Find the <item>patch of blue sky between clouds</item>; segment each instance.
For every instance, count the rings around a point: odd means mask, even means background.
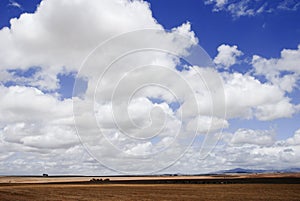
[[[291,99],[291,103],[295,105],[296,105],[300,104],[300,81],[299,79],[296,83],[296,87],[294,87],[293,91],[290,93],[286,95]]]
[[[37,72],[41,71],[41,68],[39,67],[31,67],[27,69],[11,69],[6,71],[11,75],[13,79],[11,80],[9,80],[3,83],[4,86],[7,87],[14,86],[18,86],[18,85],[30,87],[31,86],[29,82],[28,84],[28,80],[34,76]]]
[[[191,64],[188,63],[188,62],[181,58],[179,58],[179,62],[176,66],[175,69],[179,72],[185,71],[189,71],[190,69]]]
[[[70,73],[66,74],[58,74],[59,84],[60,87],[59,88],[57,91],[60,95],[62,99],[71,98],[72,98],[73,94],[73,89],[75,81],[75,76],[77,75],[73,73]]]
[[[29,68],[24,70],[20,69],[16,69],[8,70],[8,72],[16,76],[21,77],[29,78],[33,76],[36,72],[41,70],[41,68],[39,67],[31,67]]]
[[[294,135],[294,133],[299,127],[300,118],[300,114],[296,114],[291,118],[283,118],[277,119],[270,121],[260,121],[256,119],[243,119],[239,118],[231,119],[229,121],[230,125],[231,126],[223,131],[225,132],[229,132],[233,133],[237,130],[241,128],[244,129],[263,130],[267,130],[274,129],[276,133],[276,136],[277,140],[283,140],[288,138]]]
[[[165,102],[167,101],[163,99],[158,97],[147,97],[149,101],[150,101],[154,104],[156,104],[167,103],[169,107],[171,108],[173,112],[175,112],[180,108],[181,104],[180,102],[176,101],[174,101],[169,103]]]
[[[7,71],[14,79],[6,81],[2,84],[6,87],[14,86],[18,86],[35,87],[37,86],[33,86],[31,82],[34,79],[38,79],[34,77],[38,72],[41,72],[42,68],[38,67],[31,67],[27,69],[15,69],[7,70]],[[74,73],[61,73],[57,75],[57,77],[59,81],[59,88],[55,90],[51,90],[39,89],[44,93],[58,93],[61,99],[64,100],[62,99],[72,98],[73,88],[75,82],[76,74]],[[86,84],[83,80],[82,83],[82,91],[85,91],[87,87],[87,82]],[[79,81],[77,82],[80,82],[80,78]]]
[[[88,88],[88,79],[86,78],[80,77],[76,77],[76,79],[73,86],[72,95],[74,97],[84,98],[84,96]]]

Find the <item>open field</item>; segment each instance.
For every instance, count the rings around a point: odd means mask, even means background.
[[[222,179],[220,180],[229,179],[263,179],[274,178],[278,179],[283,178],[295,178],[300,180],[300,173],[273,173],[271,174],[234,174],[218,175],[184,176],[129,176],[131,177],[125,176],[101,176],[103,177],[95,176],[51,176],[47,177],[35,176],[0,176],[0,184],[11,183],[49,183],[56,182],[54,183],[65,182],[63,183],[70,182],[84,182],[89,181],[94,178],[95,179],[108,179],[113,182],[142,181],[151,181],[158,180],[156,181],[173,180],[208,180],[206,181]]]
[[[167,176],[141,177],[0,177],[0,201],[11,200],[106,200],[212,200],[210,201],[219,200],[225,201],[230,200],[287,200],[291,201],[295,200],[300,201],[300,174],[250,174],[246,175],[224,175],[202,176],[175,176],[171,177]],[[110,182],[90,182],[91,178],[100,179],[110,179]],[[200,182],[196,185],[192,182]]]
[[[293,201],[300,200],[300,184],[229,184],[225,185],[221,184],[166,184],[158,184],[154,185],[146,184],[138,184],[134,185],[126,184],[89,184],[85,185],[51,184],[20,184],[22,185],[2,186],[0,188],[0,200],[4,201],[13,200],[96,200],[208,200],[212,201],[217,200],[227,201],[236,200],[252,200],[258,201],[273,200],[280,201],[286,200]]]

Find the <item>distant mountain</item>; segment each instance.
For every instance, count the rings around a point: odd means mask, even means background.
[[[284,169],[280,171],[282,172],[291,173],[295,173],[300,172],[300,168],[287,168],[289,169]]]
[[[233,168],[235,169],[223,170],[212,173],[215,174],[229,174],[235,173],[242,174],[259,173],[293,173],[300,172],[300,168],[292,168],[277,170],[271,169],[273,170],[263,169],[251,169],[237,168]]]
[[[222,170],[215,173],[219,174],[238,173],[263,173],[267,171],[268,170],[263,170],[251,169],[235,168],[234,169],[224,170]]]

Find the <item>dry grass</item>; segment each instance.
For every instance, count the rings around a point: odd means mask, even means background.
[[[126,184],[89,184],[85,185],[59,184],[11,184],[0,186],[0,201],[13,200],[97,200],[212,200],[210,201],[219,200],[225,201],[230,200],[253,200],[257,201],[264,200],[287,200],[291,201],[295,200],[300,201],[300,184],[202,184],[198,185],[192,184],[159,184],[155,185],[145,184],[130,185]]]
[[[151,176],[131,177],[32,177],[28,176],[24,177],[20,176],[0,176],[0,184],[5,183],[33,183],[37,184],[38,183],[61,182],[77,182],[88,181],[94,178],[97,179],[104,179],[108,178],[112,181],[117,181],[128,180],[126,181],[135,180],[161,180],[166,179],[170,180],[187,179],[209,179],[222,178],[225,176],[221,175],[217,175],[213,176],[175,176],[177,177],[171,176],[163,176],[155,177]],[[226,175],[226,178],[272,178],[291,177],[300,178],[300,173],[271,173],[267,174],[238,174]]]

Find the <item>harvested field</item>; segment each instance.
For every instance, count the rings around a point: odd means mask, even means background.
[[[278,179],[289,178],[300,179],[300,173],[270,173],[266,174],[235,174],[217,175],[183,176],[124,176],[105,176],[101,177],[97,176],[53,176],[46,177],[38,176],[0,176],[0,184],[15,183],[31,183],[35,184],[40,183],[53,183],[53,182],[57,183],[61,182],[65,183],[90,181],[92,179],[108,179],[113,182],[120,182],[143,181],[154,181],[154,180],[158,181],[171,180],[169,181],[176,180],[208,180],[206,181],[233,179],[233,180],[237,179],[241,179],[246,181],[248,179]]]
[[[66,177],[62,176],[46,177],[20,177],[6,176],[0,177],[0,201],[11,200],[87,200],[211,200],[209,201],[220,200],[224,201],[231,200],[275,200],[279,201],[283,200],[287,200],[291,201],[295,200],[300,201],[300,174],[254,174],[234,175],[190,176],[169,176],[109,177]]]
[[[77,184],[11,184],[0,186],[0,200],[4,201],[13,200],[96,200],[212,200],[210,201],[219,200],[225,201],[238,200],[253,200],[257,201],[262,200],[275,200],[280,201],[286,200],[293,201],[300,200],[300,184],[198,184],[158,184],[154,185],[148,184],[83,184],[85,185]]]

